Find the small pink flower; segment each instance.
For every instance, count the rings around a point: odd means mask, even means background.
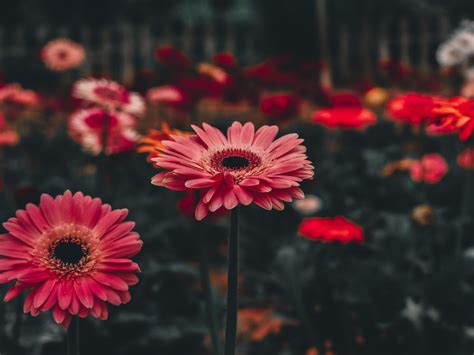
[[[68,39],[60,38],[48,42],[42,49],[40,54],[43,61],[48,68],[55,71],[64,71],[78,67],[83,61],[85,57],[85,52],[82,46]]]
[[[103,148],[102,144],[103,136],[104,123],[107,122],[107,155],[114,154],[134,149],[141,137],[135,130],[136,119],[132,116],[124,112],[110,111],[106,111],[100,108],[79,109],[70,116],[68,128],[70,136],[84,148],[84,150],[94,155],[99,155]]]
[[[469,170],[474,170],[474,148],[467,148],[462,152],[458,155],[457,160],[458,165],[464,169]]]
[[[228,211],[240,205],[249,205],[253,203],[267,210],[275,209],[282,210],[285,202],[305,197],[299,185],[304,180],[313,178],[314,168],[305,153],[307,149],[300,143],[304,142],[295,134],[288,134],[275,140],[278,130],[278,126],[264,126],[255,131],[254,125],[249,122],[244,125],[235,121],[227,131],[227,136],[217,129],[205,123],[202,128],[193,125],[192,127],[196,134],[188,137],[173,137],[174,141],[162,141],[164,146],[160,155],[152,160],[162,171],[152,178],[152,184],[179,191],[193,191],[200,192],[200,198],[195,211],[196,219],[201,220],[207,216],[209,212],[214,212],[223,206]]]
[[[160,103],[176,106],[182,105],[186,100],[185,94],[182,90],[177,87],[173,85],[165,85],[149,89],[147,93],[147,98],[150,102],[159,104]]]
[[[0,283],[13,283],[3,299],[7,302],[24,292],[28,292],[23,308],[24,312],[35,316],[51,309],[55,322],[67,327],[72,317],[76,315],[82,318],[89,316],[105,320],[108,316],[107,303],[118,305],[128,303],[131,298],[129,287],[139,282],[136,273],[140,272],[139,266],[130,259],[141,250],[142,243],[137,233],[133,232],[134,222],[125,222],[128,210],[113,210],[109,204],[102,204],[101,199],[85,196],[79,192],[73,195],[69,190],[54,198],[43,193],[39,206],[28,204],[25,210],[18,210],[15,217],[11,218],[3,225],[8,232],[0,236]]]
[[[22,88],[20,84],[15,83],[11,84],[7,84],[0,87],[0,101],[4,101],[14,103],[20,105],[27,106],[31,106],[38,105],[41,101],[39,94],[32,90],[26,90]]]
[[[123,86],[113,81],[105,79],[99,79],[90,78],[86,79],[81,79],[74,84],[73,91],[73,97],[84,100],[101,106],[109,110],[119,110],[138,116],[144,115],[145,107],[145,103],[143,98],[138,93],[130,92]]]
[[[19,136],[16,131],[8,129],[3,114],[0,113],[0,147],[3,146],[13,146],[17,144],[19,140]]]
[[[413,181],[418,182],[424,182],[430,184],[435,184],[439,182],[445,175],[448,171],[449,167],[445,159],[441,155],[434,153],[424,155],[421,159],[414,162],[413,163],[410,168],[410,175]]]

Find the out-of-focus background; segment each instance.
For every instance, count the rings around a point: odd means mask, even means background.
[[[227,240],[227,214],[198,223],[193,220],[193,196],[152,186],[149,179],[158,171],[146,160],[148,150],[172,129],[190,132],[190,124],[206,122],[224,130],[234,121],[279,125],[280,134],[294,132],[304,138],[310,160],[315,164],[315,180],[302,184],[307,199],[288,205],[282,213],[249,206],[241,211],[241,262],[238,355],[466,355],[474,352],[474,147],[474,63],[474,2],[466,0],[292,0],[182,0],[46,1],[21,0],[4,3],[0,12],[0,221],[5,221],[28,203],[37,203],[41,193],[60,194],[69,189],[100,197],[115,208],[128,208],[145,245],[136,260],[141,265],[140,283],[131,288],[132,302],[120,307],[111,307],[108,321],[81,320],[81,346],[84,354],[216,355],[211,338],[202,251],[207,252],[212,300],[218,334],[222,342],[225,308]],[[143,96],[147,110],[122,132],[104,149],[100,133],[89,127],[79,133],[74,123],[84,104],[70,95],[75,81],[85,77],[108,78]],[[65,353],[65,333],[46,312],[35,318],[22,313],[24,295],[0,306],[0,355],[56,355]],[[73,69],[60,71],[47,64],[44,46],[56,38],[68,38],[83,47],[86,57]],[[350,225],[321,225],[305,236],[300,227],[304,220],[317,223],[344,216]],[[2,298],[9,285],[0,285]]]

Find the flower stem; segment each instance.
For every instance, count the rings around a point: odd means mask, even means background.
[[[236,342],[237,324],[238,298],[238,259],[239,217],[238,206],[232,210],[229,231],[228,248],[228,279],[227,302],[226,328],[225,333],[225,355],[235,355]]]
[[[103,125],[101,135],[102,148],[99,156],[97,182],[97,186],[100,190],[101,186],[107,192],[108,187],[107,180],[107,165],[108,163],[107,159],[107,155],[109,135],[109,114],[106,112],[104,112],[103,121]]]
[[[209,275],[209,261],[207,249],[207,244],[205,238],[204,239],[198,227],[199,246],[200,252],[200,269],[201,283],[206,303],[206,310],[210,331],[212,342],[213,350],[215,355],[221,355],[221,343],[219,339],[218,325],[218,321],[216,316],[215,301],[212,292]]]
[[[79,318],[77,317],[73,317],[73,318],[67,332],[67,354],[70,355],[80,355],[79,346]]]

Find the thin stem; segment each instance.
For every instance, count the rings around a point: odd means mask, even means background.
[[[198,241],[200,252],[200,269],[201,283],[206,303],[206,313],[210,330],[211,337],[212,341],[213,350],[215,355],[220,355],[222,350],[221,349],[221,343],[219,339],[218,325],[218,321],[216,315],[215,300],[213,296],[212,291],[209,275],[209,261],[207,249],[207,244],[205,239],[202,235],[199,227],[197,228],[199,241]]]
[[[232,210],[229,231],[228,250],[228,279],[227,302],[226,328],[225,345],[225,355],[235,355],[236,344],[237,322],[238,300],[238,257],[239,221],[238,206]]]
[[[67,354],[70,355],[80,355],[79,346],[79,318],[77,317],[73,317],[73,318],[67,332]]]
[[[109,135],[109,114],[104,110],[102,133],[101,139],[102,143],[102,148],[99,156],[97,182],[98,188],[103,186],[107,193],[108,186],[107,181],[106,171],[107,173],[107,166],[108,162],[107,159],[107,155]]]

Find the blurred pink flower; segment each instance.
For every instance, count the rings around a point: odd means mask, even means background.
[[[424,155],[421,159],[413,162],[410,168],[410,175],[413,181],[418,182],[424,182],[430,184],[434,184],[439,182],[445,175],[448,171],[449,167],[445,159],[441,155],[434,153]]]
[[[60,38],[48,42],[42,49],[40,55],[45,65],[50,69],[56,71],[64,71],[78,67],[83,61],[85,57],[85,52],[82,46],[68,39]]]

